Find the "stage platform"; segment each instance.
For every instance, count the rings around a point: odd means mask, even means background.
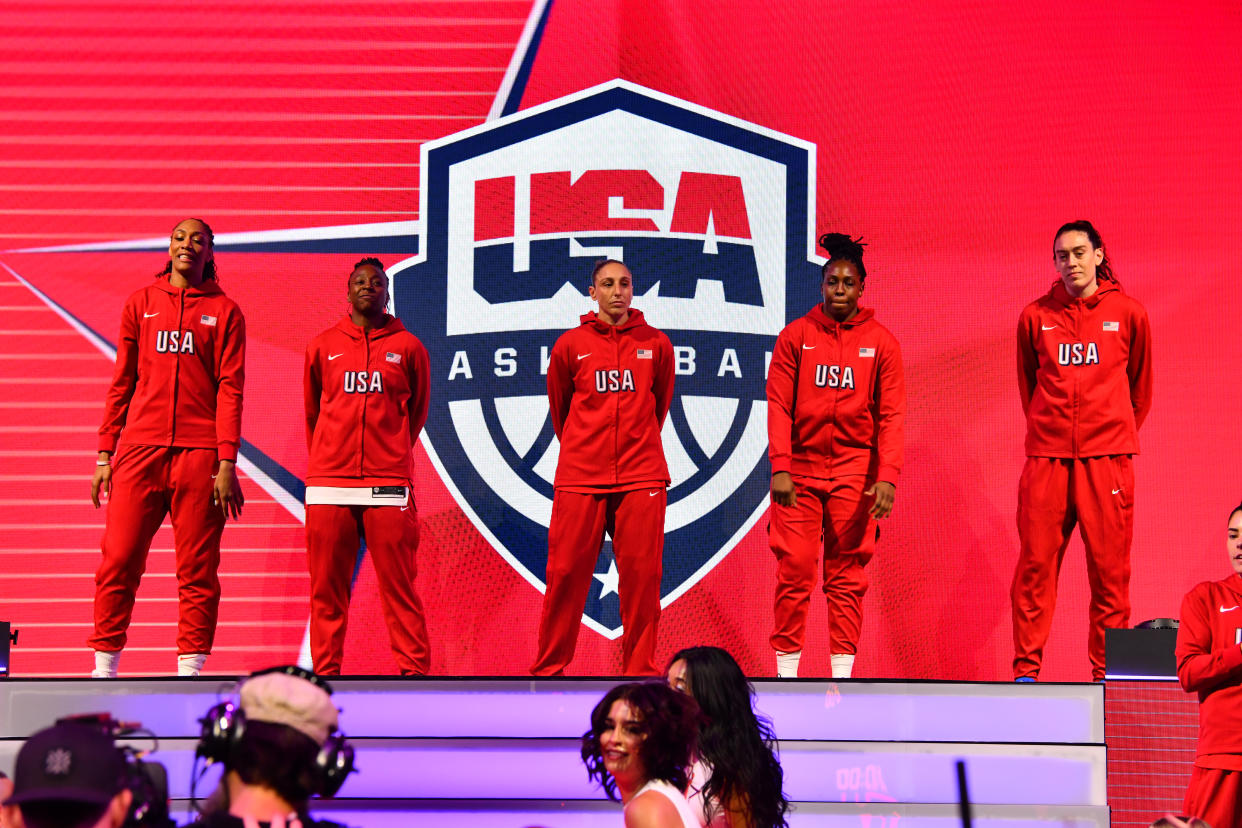
[[[757,706],[772,719],[780,744],[786,794],[795,804],[791,827],[942,828],[960,824],[955,761],[965,760],[976,826],[1108,826],[1103,686],[1098,684],[1039,684],[808,680],[756,680]],[[620,825],[620,808],[589,783],[578,750],[592,707],[616,679],[350,679],[333,680],[343,729],[357,749],[358,769],[335,800],[316,803],[316,813],[355,826],[472,826],[476,828],[579,828]],[[121,720],[139,721],[159,737],[158,759],[168,768],[175,811],[188,812],[197,720],[211,705],[231,694],[232,682],[210,679],[55,680],[0,680],[0,770],[10,771],[23,738],[67,714],[106,711]],[[200,798],[214,788],[214,770],[197,785]]]

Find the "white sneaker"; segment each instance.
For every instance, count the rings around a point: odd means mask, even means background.
[[[206,660],[208,654],[182,654],[178,656],[177,675],[180,677],[192,677],[199,676]]]
[[[106,651],[94,651],[95,662],[95,666],[91,674],[91,678],[117,678],[119,662],[121,651],[108,652]]]
[[[781,678],[796,678],[798,675],[798,671],[801,655],[801,651],[789,653],[784,653],[776,651],[777,671],[777,675]]]
[[[830,656],[831,668],[831,673],[833,678],[851,678],[853,664],[855,660],[855,656],[851,654],[833,654]]]

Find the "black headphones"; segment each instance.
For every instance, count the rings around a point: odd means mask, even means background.
[[[202,727],[196,755],[208,761],[228,765],[230,755],[245,733],[247,720],[239,702],[227,701],[213,706],[199,721]],[[331,732],[321,747],[309,776],[311,794],[331,798],[340,790],[349,774],[355,771],[354,762],[355,751],[341,732]],[[246,680],[264,675],[278,673],[306,681],[322,690],[331,696],[333,691],[329,683],[312,672],[299,667],[290,665],[270,668],[253,673]]]

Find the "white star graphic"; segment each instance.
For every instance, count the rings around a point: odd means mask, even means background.
[[[594,573],[593,577],[601,583],[602,587],[600,595],[600,599],[609,594],[617,594],[618,590],[619,578],[615,561],[610,561],[607,573]]]

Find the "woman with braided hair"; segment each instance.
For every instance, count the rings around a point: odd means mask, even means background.
[[[823,301],[803,317],[787,325],[776,340],[767,381],[769,452],[772,470],[769,539],[778,564],[774,631],[770,640],[776,652],[778,676],[796,677],[803,647],[809,600],[822,550],[823,586],[829,609],[831,670],[834,678],[851,677],[861,624],[861,604],[869,582],[863,569],[872,556],[877,533],[875,521],[891,514],[902,461],[905,406],[904,376],[899,345],[891,333],[875,320],[872,309],[858,307],[866,279],[861,240],[830,232],[818,240],[829,254],[821,285]]]
[[[1046,295],[1029,304],[1021,314],[1016,335],[1019,388],[1027,422],[1026,457],[1019,484],[1018,525],[1021,549],[1011,588],[1015,681],[1036,681],[1055,606],[1058,572],[1075,523],[1079,525],[1086,553],[1091,596],[1087,650],[1094,680],[1102,680],[1105,672],[1105,628],[1127,628],[1129,620],[1130,547],[1133,532],[1134,454],[1138,453],[1138,432],[1152,404],[1151,329],[1144,306],[1121,290],[1098,232],[1087,220],[1063,224],[1054,237],[1054,264],[1059,277]]]

